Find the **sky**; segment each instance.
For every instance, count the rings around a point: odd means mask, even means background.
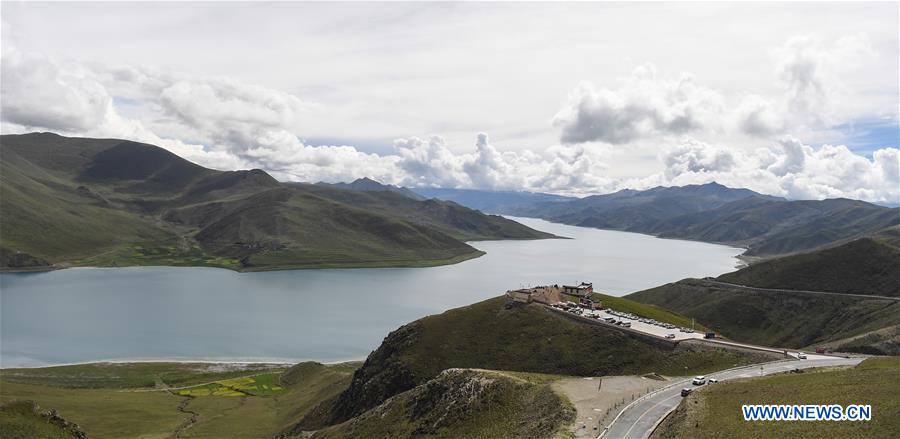
[[[714,182],[800,200],[842,197],[900,204],[898,3],[238,3],[3,3],[0,7],[0,129],[4,134],[43,131],[75,136],[124,138],[158,145],[205,166],[221,170],[260,168],[285,181],[334,182],[369,177],[389,184],[548,192],[580,196],[632,189]]]

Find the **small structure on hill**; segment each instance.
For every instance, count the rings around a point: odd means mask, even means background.
[[[530,288],[525,288],[507,291],[506,295],[514,301],[525,303],[537,302],[544,303],[550,303],[553,301],[553,297],[558,296],[559,289],[555,286],[538,286]]]
[[[603,308],[602,305],[602,301],[598,300],[594,300],[589,297],[582,297],[579,302],[581,307],[595,310],[599,310]]]
[[[587,297],[594,292],[593,291],[592,283],[581,282],[580,284],[575,286],[571,285],[563,285],[563,292],[566,294],[572,295],[580,297]]]

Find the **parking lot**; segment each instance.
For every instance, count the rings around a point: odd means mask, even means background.
[[[711,339],[705,339],[705,332],[677,326],[610,309],[594,310],[576,306],[570,302],[558,302],[549,306],[556,309],[585,318],[604,322],[604,323],[675,341],[694,339],[725,345],[777,352],[782,350],[775,348],[764,347],[724,340],[718,337]],[[802,359],[817,360],[832,358],[828,355],[822,355],[809,352],[803,353],[796,350],[787,350],[788,356],[795,358],[806,357]]]
[[[598,310],[592,310],[570,306],[566,307],[563,303],[551,305],[554,307],[585,318],[589,318],[597,320],[601,320],[613,325],[626,327],[636,331],[676,341],[691,339],[703,339],[705,334],[701,332],[694,331],[689,328],[684,328],[627,313],[620,312],[608,309]]]

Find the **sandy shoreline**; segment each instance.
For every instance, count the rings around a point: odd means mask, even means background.
[[[255,365],[290,366],[304,362],[315,362],[323,364],[330,365],[353,362],[361,362],[366,360],[364,358],[358,358],[323,361],[312,359],[252,358],[224,359],[215,359],[155,358],[148,358],[104,360],[96,360],[80,362],[8,366],[4,365],[0,366],[0,370],[17,369],[34,369],[56,367],[72,366],[96,364],[127,364],[160,363],[199,364],[240,366]]]

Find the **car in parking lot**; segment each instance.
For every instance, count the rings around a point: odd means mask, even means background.
[[[665,336],[665,338],[669,339],[673,339],[677,337],[676,336],[674,333],[670,333]]]
[[[692,393],[693,389],[689,388],[683,388],[681,391],[681,396],[684,397],[685,397]]]
[[[698,386],[706,384],[707,380],[705,376],[697,376],[692,380],[692,384]]]

